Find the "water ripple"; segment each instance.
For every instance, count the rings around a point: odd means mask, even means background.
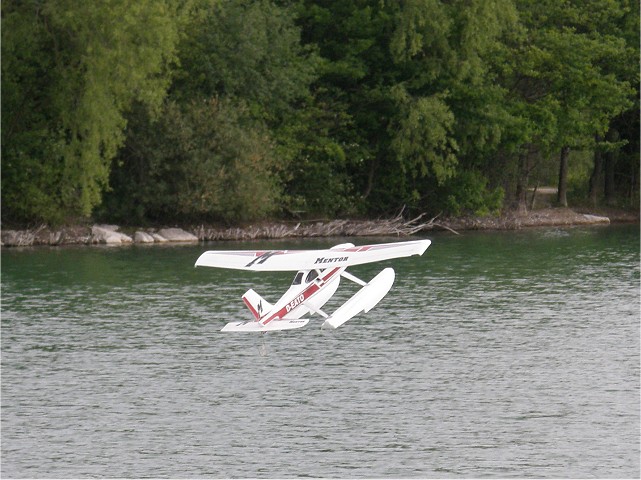
[[[494,476],[574,477],[639,477],[639,230],[608,228],[436,236],[425,257],[392,262],[398,274],[395,286],[377,308],[334,331],[321,331],[318,319],[302,330],[263,336],[220,334],[224,322],[249,317],[239,296],[252,285],[273,301],[290,281],[289,275],[266,275],[194,270],[191,265],[203,248],[149,249],[64,249],[49,251],[2,252],[2,476],[7,477],[471,477]],[[357,289],[346,282],[326,309],[336,308]],[[366,279],[374,276],[382,265],[356,267],[353,272]],[[310,241],[309,248],[331,244],[332,240]]]

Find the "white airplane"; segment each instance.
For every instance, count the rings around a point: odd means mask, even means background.
[[[291,286],[273,306],[251,288],[241,297],[255,319],[250,321],[238,321],[229,323],[223,328],[222,332],[262,332],[300,328],[309,323],[309,318],[300,318],[309,313],[315,313],[326,319],[321,328],[336,328],[361,312],[368,312],[388,293],[395,279],[395,271],[391,268],[385,268],[369,282],[365,282],[346,271],[346,267],[397,258],[423,254],[430,244],[430,240],[413,241],[357,246],[350,243],[341,244],[325,250],[219,251],[206,251],[196,260],[195,267],[201,266],[256,271],[297,271]],[[334,294],[338,288],[341,276],[358,284],[363,287],[330,316],[320,309]]]

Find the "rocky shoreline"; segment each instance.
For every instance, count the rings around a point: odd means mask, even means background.
[[[166,228],[122,228],[116,225],[71,226],[54,229],[44,225],[34,229],[2,229],[0,234],[3,247],[82,245],[109,245],[197,243],[203,241],[222,241],[289,238],[377,236],[407,236],[426,231],[447,230],[454,233],[467,230],[512,230],[531,227],[554,226],[590,225],[639,222],[639,214],[634,212],[608,212],[608,216],[577,212],[566,208],[549,208],[525,213],[509,212],[498,217],[462,217],[422,221],[421,216],[407,222],[401,216],[392,219],[366,220],[342,220],[299,222],[273,222],[230,228],[203,225]]]
[[[198,242],[198,237],[180,228],[151,229],[145,230],[137,229],[131,234],[120,231],[120,227],[115,225],[72,226],[54,229],[44,225],[34,229],[20,230],[2,230],[1,235],[2,247],[29,246],[98,245],[156,244]]]

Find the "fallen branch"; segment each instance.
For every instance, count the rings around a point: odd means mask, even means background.
[[[299,222],[294,225],[280,224],[270,224],[259,226],[249,226],[244,228],[222,229],[201,226],[192,230],[202,240],[245,240],[287,238],[346,236],[346,237],[361,236],[409,236],[425,230],[430,230],[436,227],[445,229],[453,233],[458,234],[455,230],[444,225],[435,223],[437,216],[426,222],[421,222],[424,213],[408,221],[402,218],[402,210],[396,217],[389,219],[367,220],[347,220],[317,221],[307,224]]]

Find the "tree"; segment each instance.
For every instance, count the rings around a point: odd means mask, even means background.
[[[4,2],[2,9],[2,70],[3,84],[2,107],[2,140],[3,156],[2,201],[5,218],[13,220],[59,222],[70,216],[87,216],[100,201],[108,181],[111,162],[124,140],[125,114],[135,100],[152,109],[159,107],[168,85],[168,70],[175,57],[180,11],[175,2],[150,0],[135,2],[116,0],[105,3],[48,0],[44,2]]]
[[[179,103],[171,100],[166,102],[159,117],[153,120],[143,108],[136,108],[130,117],[130,125],[125,146],[121,155],[124,160],[114,167],[111,178],[114,189],[105,199],[105,205],[100,214],[124,223],[225,221],[229,222],[260,219],[276,211],[281,192],[278,173],[278,163],[269,133],[260,122],[253,121],[248,108],[229,99],[212,98]]]
[[[303,124],[303,119],[309,117],[309,84],[313,78],[317,59],[312,49],[300,46],[300,33],[294,22],[292,10],[264,0],[234,2],[201,2],[193,11],[178,50],[180,68],[175,73],[168,100],[164,106],[159,121],[138,111],[133,114],[126,147],[119,155],[119,164],[112,177],[114,190],[108,197],[109,211],[118,211],[120,218],[141,221],[169,219],[223,221],[259,219],[277,213],[297,192],[285,196],[282,185],[292,179],[292,162],[307,146],[301,139],[315,128],[315,123]]]
[[[375,1],[325,1],[303,0],[299,6],[299,23],[302,29],[302,40],[306,45],[316,45],[322,58],[318,71],[319,77],[312,85],[312,92],[321,117],[325,119],[332,152],[341,152],[340,156],[314,155],[309,161],[315,163],[319,161],[331,172],[330,178],[343,179],[347,174],[350,180],[349,185],[342,180],[335,190],[346,192],[354,191],[348,202],[342,194],[338,204],[352,205],[351,210],[367,210],[366,203],[378,203],[395,190],[394,186],[377,181],[380,169],[384,168],[390,139],[388,127],[395,108],[390,92],[397,71],[392,68],[389,40],[393,25],[393,13],[397,8],[394,2],[387,3]],[[335,121],[327,122],[333,116]],[[345,161],[335,161],[342,157]]]
[[[503,92],[494,82],[494,74],[488,61],[500,46],[502,37],[516,21],[513,5],[493,0],[458,1],[446,3],[430,0],[398,2],[358,1],[309,1],[302,2],[301,19],[304,40],[318,45],[320,53],[325,60],[317,86],[324,98],[332,98],[336,111],[346,115],[351,128],[336,135],[350,162],[351,179],[370,213],[389,212],[405,204],[422,210],[443,207],[446,202],[433,193],[441,188],[461,182],[453,180],[463,167],[472,166],[480,176],[477,145],[487,154],[499,143],[506,118],[499,103]],[[477,187],[486,188],[487,184],[471,175],[463,177]],[[498,107],[489,104],[488,99],[499,100]]]
[[[300,43],[300,30],[294,23],[294,13],[291,8],[280,6],[266,0],[242,0],[238,1],[205,4],[192,18],[179,51],[181,69],[176,73],[172,88],[172,94],[175,99],[184,99],[220,97],[241,98],[250,108],[253,114],[268,122],[273,127],[278,126],[308,94],[308,88],[315,75],[316,60],[313,49],[302,47]]]
[[[631,57],[623,39],[611,33],[622,11],[617,2],[598,0],[591,2],[589,14],[583,2],[568,1],[564,2],[519,0],[517,4],[527,35],[523,35],[513,50],[516,61],[513,75],[517,96],[516,102],[525,102],[527,106],[540,105],[549,117],[554,119],[552,128],[535,137],[523,140],[539,142],[546,150],[559,152],[559,168],[558,203],[567,207],[567,191],[568,157],[570,149],[595,149],[594,136],[604,137],[611,121],[631,106],[632,90],[629,81],[619,75],[613,65]]]
[[[482,172],[501,141],[510,119],[504,104],[505,89],[496,83],[496,66],[493,59],[502,55],[504,38],[516,25],[516,11],[512,3],[489,0],[446,3],[429,0],[405,2],[399,12],[390,46],[400,72],[396,98],[400,101],[397,122],[392,124],[395,132],[391,145],[403,172],[410,172],[410,182],[416,185],[411,195],[422,209],[438,207],[440,198],[448,198],[446,207],[458,210],[461,205],[478,205],[477,211],[485,209],[472,199],[503,197],[498,191],[491,192]],[[421,177],[431,177],[432,181],[426,182]]]

